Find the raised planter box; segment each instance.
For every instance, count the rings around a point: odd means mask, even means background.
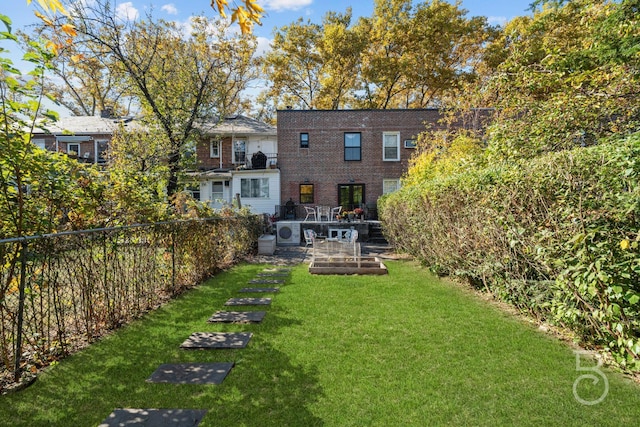
[[[312,274],[356,274],[379,275],[388,274],[388,270],[379,258],[375,257],[348,257],[331,256],[327,257],[314,257],[309,266],[309,272]]]

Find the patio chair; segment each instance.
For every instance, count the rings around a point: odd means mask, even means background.
[[[331,209],[331,221],[336,220],[336,217],[340,214],[342,210],[342,206],[338,206]]]
[[[317,216],[316,211],[315,209],[311,207],[305,206],[306,217],[305,218],[303,221],[308,221],[311,216],[315,222],[316,220],[317,222]]]
[[[306,246],[313,246],[314,241],[316,237],[316,234],[314,230],[310,229],[304,229],[304,236],[306,244]]]
[[[324,217],[328,221],[330,221],[331,209],[329,206],[318,206],[317,209],[317,219],[318,221],[322,221]]]

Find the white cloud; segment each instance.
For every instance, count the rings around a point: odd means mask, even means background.
[[[166,4],[161,7],[161,10],[165,12],[170,15],[176,15],[178,14],[178,10],[173,3],[169,3],[171,4]]]
[[[270,51],[272,48],[271,44],[273,40],[268,38],[262,37],[257,37],[257,46],[255,54],[257,56],[261,56]]]
[[[173,21],[176,26],[178,30],[183,36],[186,40],[190,37],[194,30],[194,26],[193,21],[197,16],[191,16],[183,21]],[[217,21],[208,21],[207,24],[208,29],[213,33],[217,33],[218,26]],[[235,33],[240,34],[240,29],[237,24],[233,24],[228,27],[227,32],[232,34]]]
[[[502,26],[507,23],[508,19],[506,17],[502,16],[491,16],[487,17],[487,22],[492,25],[498,25]]]
[[[305,7],[310,6],[313,2],[313,0],[265,0],[264,4],[265,8],[276,11],[293,10],[298,10]]]
[[[124,2],[126,3],[121,3],[117,5],[116,10],[116,16],[120,19],[126,21],[133,21],[137,19],[139,15],[138,10],[134,7],[132,2]]]

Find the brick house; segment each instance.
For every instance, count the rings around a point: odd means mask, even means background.
[[[45,129],[36,129],[32,135],[32,142],[39,147],[46,150],[65,153],[76,157],[81,161],[88,163],[101,164],[106,162],[105,154],[114,133],[121,125],[125,127],[138,126],[132,117],[118,118],[111,117],[110,111],[106,110],[99,116],[77,116],[61,117],[58,121],[48,124]]]
[[[274,127],[241,115],[225,117],[220,123],[216,120],[198,125],[199,134],[195,147],[195,159],[197,171],[189,174],[194,182],[186,187],[198,199],[218,208],[232,203],[238,193],[243,206],[249,206],[254,213],[273,213],[280,202],[280,174],[277,168],[277,133]],[[113,118],[108,110],[100,116],[75,116],[63,117],[32,134],[32,142],[41,148],[76,156],[81,161],[89,163],[102,164],[106,162],[105,155],[113,135],[120,127],[141,129],[140,124],[132,118]]]
[[[196,182],[199,199],[208,202],[213,208],[219,208],[226,204],[230,204],[239,195],[242,206],[249,206],[253,213],[273,213],[280,202],[280,171],[278,167],[278,149],[276,128],[259,121],[240,115],[226,117],[222,122],[205,123],[199,126],[200,136],[196,146],[196,166],[198,171],[191,174]]]
[[[383,194],[397,190],[400,186],[400,179],[408,169],[410,157],[415,153],[415,138],[430,125],[433,130],[444,127],[438,122],[443,116],[439,109],[400,109],[396,110],[278,110],[277,115],[278,144],[279,150],[278,162],[281,172],[281,200],[292,201],[299,206],[312,205],[342,206],[346,211],[363,206],[369,219],[376,218],[377,199]],[[302,210],[298,208],[298,217]]]

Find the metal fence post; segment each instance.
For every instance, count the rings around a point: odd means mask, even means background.
[[[171,236],[172,258],[172,292],[175,292],[176,280],[176,257],[175,236],[175,229],[172,224]]]
[[[15,358],[14,381],[18,382],[21,376],[21,371],[20,366],[22,351],[22,333],[25,301],[26,295],[25,289],[26,283],[26,268],[28,243],[25,239],[21,244],[21,248],[20,261],[21,265],[20,270],[19,297],[19,301],[17,321],[16,341],[15,346]]]

